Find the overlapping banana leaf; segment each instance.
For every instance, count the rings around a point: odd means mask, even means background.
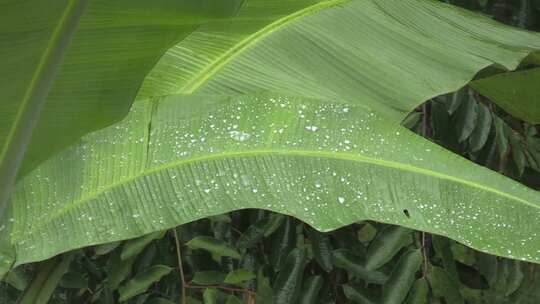
[[[525,56],[540,48],[539,35],[502,25],[492,20],[455,7],[428,0],[384,1],[380,0],[360,1],[335,0],[322,2],[281,18],[262,28],[250,18],[255,18],[261,13],[242,8],[239,13],[239,26],[210,23],[193,33],[166,53],[145,81],[140,94],[147,96],[200,92],[215,94],[237,94],[258,92],[268,90],[284,93],[365,104],[401,119],[420,103],[439,94],[455,91],[471,80],[479,70],[491,65],[513,70]],[[249,1],[255,5],[262,1]],[[246,35],[251,29],[254,33]]]
[[[120,120],[126,115],[144,77],[163,53],[171,46],[189,33],[205,20],[234,14],[241,1],[189,0],[178,1],[166,0],[151,1],[55,0],[51,1],[1,1],[0,6],[0,89],[1,93],[0,112],[0,207],[4,204],[27,146],[26,158],[22,173],[27,172],[41,161],[78,139],[82,135]]]
[[[540,124],[540,68],[534,68],[528,70],[499,74],[487,78],[481,79],[471,82],[471,86],[479,93],[497,102],[497,104],[513,115],[533,124]]]
[[[262,208],[296,216],[320,230],[330,230],[364,219],[396,224],[447,236],[485,252],[536,262],[540,261],[540,242],[535,228],[539,218],[540,197],[538,193],[489,170],[475,165],[413,134],[398,124],[408,111],[428,98],[461,88],[482,68],[496,64],[512,70],[533,50],[540,49],[540,35],[503,27],[485,18],[432,1],[407,0],[359,1],[328,1],[280,18],[268,26],[254,25],[255,34],[237,33],[237,27],[203,27],[176,46],[158,64],[143,88],[146,96],[196,92],[191,96],[156,97],[138,101],[123,122],[84,137],[79,143],[44,163],[18,183],[12,202],[12,242],[16,249],[16,264],[40,260],[69,249],[133,237],[212,215],[243,208]],[[262,12],[255,10],[244,19],[246,28]]]

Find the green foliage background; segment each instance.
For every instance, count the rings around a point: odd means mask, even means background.
[[[501,258],[478,252],[445,238],[374,222],[360,222],[330,233],[320,233],[294,218],[259,210],[244,210],[201,220],[166,231],[154,233],[137,239],[102,245],[70,252],[47,261],[23,266],[12,271],[0,285],[0,303],[48,303],[78,303],[179,303],[184,296],[186,303],[452,303],[540,303],[540,272],[537,265]],[[403,123],[412,130],[465,157],[517,180],[535,189],[540,189],[540,140],[538,127],[516,120],[468,86],[459,91],[432,99],[409,115]],[[446,2],[482,12],[510,25],[540,31],[540,0],[455,0]]]

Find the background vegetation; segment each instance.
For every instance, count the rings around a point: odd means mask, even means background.
[[[320,233],[294,218],[259,210],[243,210],[179,226],[174,230],[154,233],[137,239],[91,247],[67,253],[47,261],[23,266],[12,271],[0,285],[0,303],[39,303],[50,298],[50,303],[151,303],[160,304],[185,302],[191,303],[400,303],[404,300],[408,303],[540,303],[540,270],[537,265],[497,257],[478,252],[448,239],[399,227],[372,222],[360,222],[330,233]],[[540,190],[540,140],[538,128],[512,117],[468,86],[459,91],[430,100],[410,115],[403,123],[408,128],[473,161]],[[540,0],[456,0],[446,2],[481,11],[506,24],[540,31]]]

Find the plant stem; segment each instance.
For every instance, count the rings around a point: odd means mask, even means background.
[[[187,300],[186,299],[186,283],[183,268],[182,260],[181,255],[180,246],[176,230],[174,227],[173,229],[172,229],[175,241],[177,256],[178,264],[180,275],[182,285],[182,289],[181,304],[186,304]]]
[[[426,242],[426,233],[424,232],[422,232],[422,253],[423,259],[422,276],[425,277],[427,276],[428,268],[428,256]]]

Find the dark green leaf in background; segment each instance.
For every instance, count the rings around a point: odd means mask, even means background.
[[[282,304],[295,303],[301,294],[304,269],[306,262],[306,256],[304,250],[298,248],[291,251],[288,255],[286,260],[277,277],[273,287],[274,293],[274,304]]]
[[[165,275],[169,273],[172,269],[169,267],[162,265],[155,265],[140,273],[136,274],[133,278],[125,283],[119,290],[120,298],[119,297],[120,302],[125,301],[137,295],[142,293],[148,289],[150,285],[158,281]]]
[[[197,236],[185,244],[192,249],[202,249],[210,252],[219,256],[230,257],[236,259],[240,259],[240,254],[235,248],[220,240],[211,237],[203,236]]]

